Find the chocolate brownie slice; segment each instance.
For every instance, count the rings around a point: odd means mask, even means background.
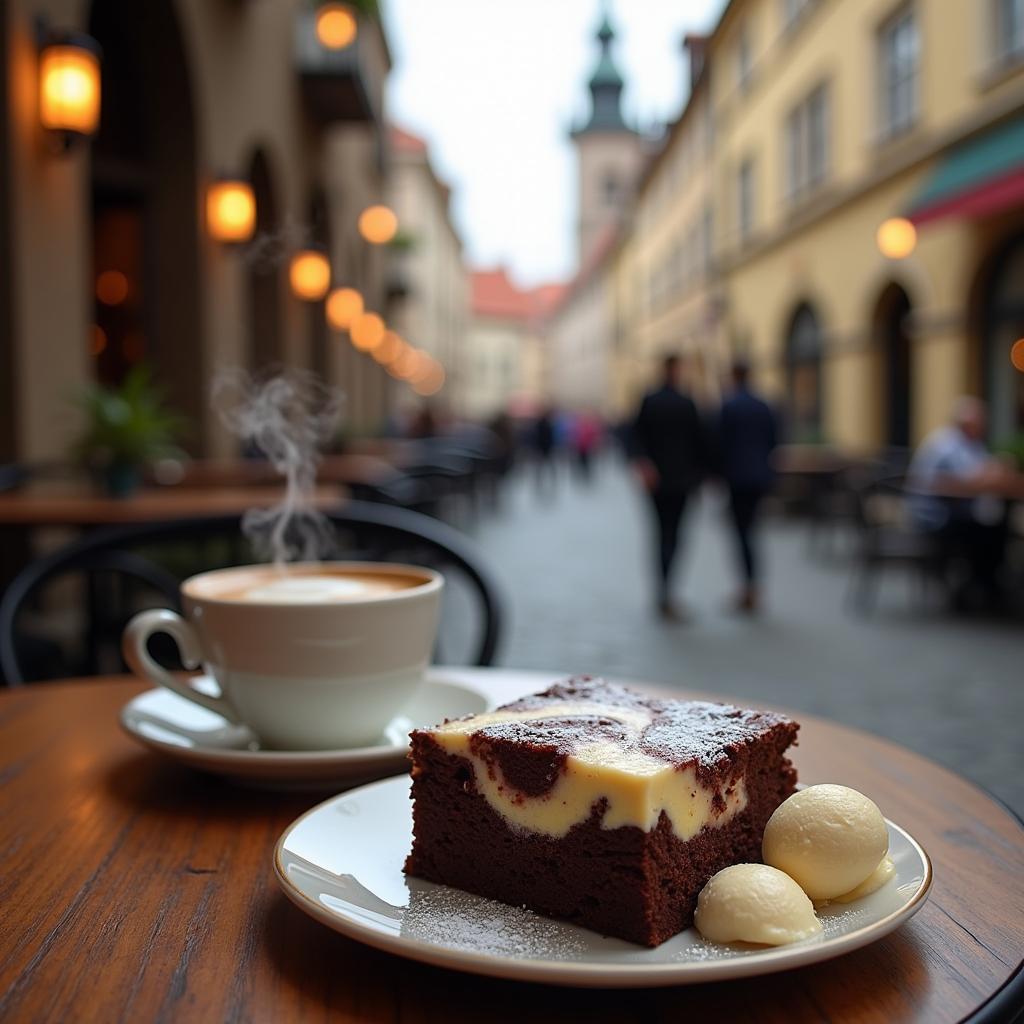
[[[704,702],[649,699],[600,679],[577,677],[488,713],[412,732],[414,843],[404,869],[410,874],[504,901],[649,946],[657,945],[691,924],[698,893],[713,873],[732,863],[760,860],[761,837],[769,815],[795,789],[796,773],[784,752],[795,740],[798,724],[781,715]]]

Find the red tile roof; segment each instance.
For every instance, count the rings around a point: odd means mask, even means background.
[[[472,309],[475,314],[503,319],[516,320],[526,323],[543,319],[559,300],[565,288],[563,284],[548,284],[529,289],[521,289],[511,281],[504,267],[492,270],[471,272]]]
[[[428,147],[425,140],[407,131],[396,126],[392,126],[390,130],[390,144],[395,151],[418,154],[426,154]]]

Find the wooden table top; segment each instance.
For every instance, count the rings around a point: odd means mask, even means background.
[[[273,485],[280,480],[280,476],[271,463],[264,460],[238,459],[197,459],[183,463],[181,485],[196,488],[234,486],[251,487]],[[316,479],[322,485],[379,484],[394,476],[398,471],[395,466],[381,458],[368,454],[353,453],[323,456],[317,464]]]
[[[0,525],[34,527],[87,527],[118,524],[145,523],[208,515],[241,514],[253,507],[269,507],[281,501],[284,493],[284,486],[192,487],[174,485],[163,487],[147,487],[128,497],[116,498],[68,483],[43,483],[0,495]],[[315,490],[314,503],[321,509],[338,507],[347,493],[339,486],[321,486]]]
[[[928,760],[872,736],[805,715],[796,759],[803,781],[836,781],[861,789],[922,843],[933,859],[935,880],[928,903],[905,927],[870,946],[829,962],[761,978],[671,989],[614,991],[560,989],[461,974],[389,956],[336,934],[304,915],[279,892],[270,862],[275,841],[290,822],[322,797],[247,790],[191,771],[140,748],[118,728],[118,710],[143,687],[135,681],[115,679],[30,686],[0,694],[0,846],[4,861],[0,882],[0,1018],[6,1022],[54,1020],[331,1020],[408,1022],[509,1021],[741,1021],[940,1021],[1008,1019],[1021,1002],[1024,926],[1024,830],[1018,820],[981,790]],[[541,687],[552,677],[532,672],[451,670],[501,701]]]

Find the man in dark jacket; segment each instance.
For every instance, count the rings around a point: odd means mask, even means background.
[[[737,361],[732,368],[733,391],[723,402],[719,415],[718,442],[721,472],[729,490],[731,519],[735,531],[744,583],[736,602],[737,611],[754,613],[759,605],[758,567],[754,543],[754,529],[759,507],[773,483],[772,453],[777,443],[777,425],[775,415],[767,403],[752,392],[749,386],[749,367],[745,362]]]
[[[706,447],[700,419],[695,403],[679,389],[680,360],[678,356],[669,354],[664,360],[661,386],[644,397],[633,426],[632,451],[634,468],[651,500],[657,526],[657,601],[660,614],[668,620],[680,621],[683,617],[671,600],[670,575],[677,550],[680,524],[690,492],[699,485],[706,465]]]

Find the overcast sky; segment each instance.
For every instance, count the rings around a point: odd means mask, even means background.
[[[504,262],[522,286],[570,276],[575,264],[575,159],[567,131],[590,110],[587,82],[599,52],[593,36],[600,19],[600,0],[384,0],[385,23],[394,61],[389,87],[389,114],[393,122],[427,139],[436,171],[453,186],[453,214],[471,265],[489,267]],[[617,37],[614,53],[626,83],[623,106],[627,119],[645,126],[675,118],[684,98],[685,64],[680,45],[683,33],[711,28],[724,0],[610,0],[609,5]]]

